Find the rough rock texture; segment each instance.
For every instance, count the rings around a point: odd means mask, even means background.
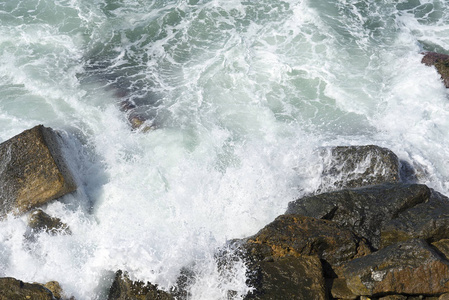
[[[366,256],[351,261],[344,264],[342,268],[344,276],[348,287],[354,294],[370,296],[373,295],[398,294],[415,295],[438,295],[449,292],[449,262],[445,259],[424,241],[419,239],[415,239],[404,242],[397,243]]]
[[[58,140],[59,138],[58,134],[50,128],[39,125],[0,144],[0,217],[10,212],[21,214],[33,208],[44,204],[51,200],[55,199],[75,190],[76,186],[64,160],[61,153]]]
[[[250,277],[250,285],[255,288],[254,292],[247,295],[244,299],[261,299],[266,300],[289,299],[313,299],[322,300],[327,299],[320,259],[313,256],[306,256],[294,257],[290,256],[277,259],[273,261],[260,261],[255,264],[253,268],[253,272]]]
[[[343,227],[353,231],[362,237],[367,239],[376,250],[380,245],[381,227],[387,222],[395,218],[402,212],[428,200],[431,193],[430,189],[425,185],[397,183],[399,184],[386,184],[356,189],[350,189],[322,194],[314,196],[305,197],[289,203],[286,214],[297,214],[322,219],[331,220]]]
[[[57,281],[50,281],[43,285],[46,288],[51,291],[54,297],[58,300],[65,300],[67,299],[71,300],[75,300],[74,297],[69,298],[65,296],[65,294],[63,290]]]
[[[372,145],[364,146],[342,146],[325,148],[321,149],[321,156],[323,159],[322,183],[319,189],[325,191],[346,188],[350,188],[387,183],[394,183],[400,181],[399,159],[391,150]]]
[[[420,238],[424,239],[430,243],[443,239],[449,239],[449,199],[438,192],[432,191],[428,200],[398,214],[396,218],[391,220],[383,225],[381,236],[381,242],[382,248],[397,242],[415,238]]]
[[[364,240],[356,236],[353,232],[342,228],[332,221],[324,220],[298,215],[281,215],[251,238],[247,239],[243,247],[251,257],[255,257],[259,260],[275,259],[290,256],[298,257],[303,255],[312,256],[317,256],[332,265],[338,265],[345,261],[368,254],[370,251]]]
[[[67,234],[71,234],[70,228],[58,218],[52,217],[39,209],[34,211],[30,214],[28,224],[30,228],[31,228],[33,232],[39,232],[44,231],[48,233],[53,235],[58,233]]]
[[[439,53],[431,52],[427,52],[422,59],[422,63],[423,63],[429,66],[435,66],[435,67],[441,76],[442,79],[447,89],[448,87],[449,89],[449,55]]]
[[[358,298],[359,296],[354,294],[348,287],[346,283],[346,280],[342,278],[334,278],[330,279],[327,279],[327,284],[328,288],[330,291],[331,296],[336,299],[346,299],[353,300]]]
[[[54,300],[52,292],[46,288],[38,284],[25,283],[25,282],[9,277],[0,278],[0,300],[24,299],[43,300]]]
[[[157,286],[152,284],[148,282],[146,284],[140,281],[131,281],[126,273],[119,270],[116,274],[114,281],[110,289],[109,293],[108,300],[174,300],[174,297],[168,293],[158,289]]]

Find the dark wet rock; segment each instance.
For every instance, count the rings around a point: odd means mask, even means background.
[[[364,146],[347,146],[329,147],[321,149],[321,156],[323,159],[322,183],[319,190],[336,190],[344,188],[352,188],[385,183],[392,183],[399,182],[400,178],[399,159],[391,150],[373,145],[368,145]]]
[[[0,300],[21,299],[46,300],[55,300],[54,296],[50,290],[46,288],[39,284],[26,283],[20,280],[9,277],[0,278]]]
[[[71,234],[69,226],[61,221],[59,218],[53,217],[44,212],[40,209],[39,209],[32,212],[29,217],[28,225],[31,229],[33,233],[41,232],[44,231],[52,235],[60,233],[65,234]]]
[[[447,89],[448,87],[449,89],[449,55],[439,53],[431,52],[427,52],[422,59],[422,63],[423,63],[428,66],[435,66],[435,67],[441,76],[442,79]]]
[[[173,296],[166,292],[159,289],[157,286],[150,283],[149,282],[145,283],[141,281],[134,281],[130,280],[126,272],[125,273],[119,270],[116,273],[114,281],[110,289],[108,299],[109,300],[172,300],[176,299]]]
[[[366,256],[345,263],[342,267],[342,271],[348,287],[354,294],[361,295],[370,296],[394,294],[413,295],[439,295],[449,292],[449,261],[443,257],[423,240],[417,239],[397,243]]]
[[[249,285],[256,289],[247,295],[244,299],[262,299],[266,300],[285,299],[327,299],[321,263],[319,258],[314,256],[302,256],[298,257],[288,256],[271,261],[260,261],[255,264],[250,279]]]
[[[2,192],[0,194],[0,217],[8,213],[12,212],[16,214],[21,214],[71,192],[75,191],[76,187],[75,183],[62,155],[60,148],[59,135],[53,129],[39,125],[0,144],[0,188]]]
[[[289,203],[286,214],[298,214],[319,219],[331,220],[341,226],[353,231],[361,237],[367,239],[372,247],[378,249],[380,245],[381,233],[381,229],[384,224],[393,219],[398,217],[399,214],[421,203],[426,202],[429,198],[431,193],[429,188],[425,185],[397,183],[399,184],[386,184],[356,189],[349,189],[301,198],[295,201]]]
[[[288,256],[300,257],[304,255],[311,256],[317,256],[327,262],[332,266],[340,265],[342,262],[368,254],[370,250],[363,239],[357,237],[354,233],[347,229],[342,228],[334,222],[300,215],[281,215],[265,227],[254,236],[247,239],[243,247],[247,255],[253,260],[263,261],[274,260]]]
[[[410,208],[399,213],[395,218],[384,223],[382,227],[381,240],[382,248],[397,242],[415,238],[419,238],[424,239],[430,243],[443,239],[449,239],[449,199],[445,196],[435,191],[432,191],[429,199]]]
[[[352,300],[356,299],[360,296],[359,295],[355,295],[348,287],[346,283],[346,280],[341,278],[334,278],[330,279],[327,279],[327,281],[326,285],[328,286],[328,290],[330,290],[330,295],[331,293],[332,298],[339,299],[345,299]]]

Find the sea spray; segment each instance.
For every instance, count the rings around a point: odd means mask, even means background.
[[[70,225],[72,235],[39,234],[34,242],[25,241],[26,217],[10,217],[0,225],[0,274],[32,282],[58,280],[65,291],[79,299],[105,299],[115,271],[119,269],[129,272],[133,279],[148,280],[167,290],[174,286],[183,269],[191,268],[194,279],[188,289],[191,299],[225,299],[230,295],[239,298],[249,290],[245,282],[245,267],[240,261],[225,275],[218,270],[215,254],[228,240],[252,235],[286,209],[288,202],[306,194],[314,193],[321,183],[320,174],[322,167],[316,149],[322,146],[372,144],[390,148],[402,159],[422,169],[420,181],[444,193],[449,193],[447,160],[448,94],[435,70],[420,63],[422,50],[449,52],[447,1],[333,1],[326,3],[314,1],[153,1],[143,4],[138,1],[41,1],[3,2],[0,7],[0,137],[3,141],[39,123],[58,129],[63,133],[69,165],[76,171],[79,190],[43,208],[46,212]],[[145,133],[131,130],[126,113],[119,111],[123,100],[134,104],[133,113],[140,114],[157,129]]]

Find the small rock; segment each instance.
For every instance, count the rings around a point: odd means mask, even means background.
[[[28,224],[30,228],[31,228],[33,232],[39,232],[44,231],[53,235],[58,233],[67,234],[71,234],[70,227],[59,219],[60,218],[52,217],[39,209],[31,213],[29,217],[29,221]]]
[[[31,209],[42,205],[52,200],[60,197],[68,193],[75,191],[76,187],[72,176],[65,162],[60,149],[58,134],[50,128],[39,125],[0,144],[0,187],[3,191],[0,195],[0,217],[12,212],[16,214],[23,214]]]
[[[426,64],[428,66],[435,66],[435,67],[441,76],[442,79],[447,89],[448,87],[449,89],[449,55],[439,53],[431,52],[427,52],[422,59],[422,63]]]
[[[119,270],[116,274],[114,281],[110,289],[109,293],[108,300],[142,300],[146,299],[163,300],[174,300],[174,297],[168,293],[158,289],[157,285],[154,285],[148,282],[146,283],[139,281],[131,281],[127,273]]]
[[[337,190],[345,188],[351,188],[388,183],[395,183],[400,181],[399,162],[398,158],[391,150],[373,145],[368,145],[364,146],[343,146],[323,148],[320,155],[323,159],[322,183],[319,189],[323,191],[330,190]]]
[[[26,283],[17,279],[9,277],[0,278],[0,300],[21,299],[46,300],[54,300],[52,292],[48,289],[39,284]]]
[[[355,294],[369,296],[383,295],[388,294],[425,295],[436,295],[449,292],[449,262],[441,256],[423,240],[416,239],[394,244],[371,254],[351,261],[343,264],[342,269],[343,276],[346,280],[349,289]]]
[[[322,219],[331,220],[343,227],[353,231],[360,236],[368,240],[375,249],[379,248],[381,237],[381,229],[383,224],[397,217],[400,213],[428,200],[431,193],[430,189],[424,185],[396,183],[398,184],[386,184],[356,189],[348,189],[340,191],[326,193],[314,196],[305,197],[289,203],[286,214],[297,214]]]

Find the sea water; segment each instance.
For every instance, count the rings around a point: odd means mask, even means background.
[[[215,0],[142,1],[137,0],[4,0],[0,2],[0,141],[5,140],[40,123],[60,131],[64,141],[63,150],[78,184],[77,191],[45,206],[44,211],[70,225],[71,235],[41,233],[32,241],[26,240],[27,216],[10,216],[0,222],[0,276],[9,276],[30,282],[58,281],[67,295],[82,299],[105,299],[116,269],[127,271],[134,280],[150,281],[166,291],[174,286],[182,270],[190,270],[192,284],[188,287],[189,299],[240,299],[251,289],[245,283],[245,264],[238,260],[225,272],[218,270],[215,253],[230,240],[250,236],[284,212],[289,201],[316,191],[321,184],[320,173],[322,166],[316,150],[322,146],[374,144],[392,149],[402,160],[419,169],[419,181],[445,194],[449,194],[449,95],[435,69],[421,64],[422,51],[434,51],[449,54],[449,1],[445,0],[312,0],[259,1]],[[146,120],[145,126],[132,130],[128,120],[132,113]],[[133,104],[129,112],[122,111],[123,103]]]

